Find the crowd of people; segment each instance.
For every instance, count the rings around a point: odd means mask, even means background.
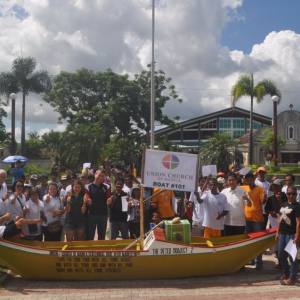
[[[7,224],[0,227],[0,236],[10,236],[21,231],[21,235],[27,239],[43,241],[77,240],[116,239],[138,238],[140,234],[140,202],[141,190],[138,180],[128,172],[123,172],[112,168],[95,170],[85,170],[81,175],[64,174],[59,177],[55,174],[38,176],[33,174],[27,177],[21,172],[15,172],[11,191],[7,189],[6,180],[7,176],[6,171],[0,169],[0,224]],[[294,185],[295,179],[292,174],[287,174],[283,180],[273,177],[269,183],[266,179],[267,170],[263,167],[259,167],[254,174],[250,171],[246,174],[240,176],[239,172],[219,173],[217,178],[208,177],[199,179],[198,192],[175,194],[175,191],[145,188],[143,197],[144,201],[144,225],[146,231],[164,220],[170,220],[177,216],[189,220],[191,224],[192,234],[209,238],[225,235],[236,235],[251,232],[260,231],[268,227],[278,227],[277,237],[278,241],[275,250],[282,272],[282,284],[295,284],[297,274],[297,261],[290,261],[284,249],[291,238],[298,246],[300,241],[300,213],[299,192]],[[262,256],[258,255],[254,262],[256,269],[261,269],[263,265]]]

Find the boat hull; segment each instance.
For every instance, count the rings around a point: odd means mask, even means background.
[[[229,243],[224,245],[218,245],[214,247],[177,244],[163,240],[155,239],[154,234],[146,243],[146,251],[127,250],[68,250],[39,248],[0,240],[0,257],[12,271],[26,279],[45,280],[109,280],[177,278],[225,274],[237,271],[251,259],[274,245],[275,233],[269,233],[255,238],[246,239],[240,242]],[[62,249],[66,244],[61,242]]]

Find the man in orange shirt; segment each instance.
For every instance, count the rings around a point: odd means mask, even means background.
[[[259,231],[264,230],[263,206],[265,199],[265,193],[263,188],[255,185],[255,177],[252,173],[248,173],[245,177],[245,185],[240,187],[248,194],[251,201],[251,206],[245,206],[246,230],[246,232],[255,232]],[[262,255],[258,255],[255,260],[256,269],[262,269]]]
[[[175,216],[175,212],[173,207],[174,201],[176,201],[174,192],[170,190],[162,190],[158,188],[154,188],[153,192],[153,196],[151,200],[151,205],[154,210],[160,214],[161,219],[173,219]]]

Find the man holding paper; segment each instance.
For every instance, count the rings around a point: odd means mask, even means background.
[[[120,231],[122,239],[128,239],[128,229],[129,231],[127,219],[128,203],[128,194],[122,190],[124,183],[122,179],[117,179],[115,183],[116,191],[112,195],[112,196],[107,199],[107,204],[110,209],[110,220],[111,238],[112,240],[116,239]]]
[[[279,260],[282,267],[282,271],[281,284],[286,285],[294,285],[297,280],[297,260],[291,259],[289,265],[289,256],[286,250],[286,246],[289,244],[290,240],[293,240],[296,246],[299,247],[300,239],[300,204],[296,202],[297,196],[297,189],[293,186],[288,187],[286,194],[288,201],[282,204],[280,211],[280,220],[277,237],[278,239],[278,250]]]

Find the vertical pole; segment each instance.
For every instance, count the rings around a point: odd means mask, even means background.
[[[277,101],[273,101],[273,136],[274,134],[273,141],[273,149],[274,155],[273,153],[274,166],[277,166],[278,158],[278,151],[277,134]]]
[[[151,72],[151,110],[150,120],[151,126],[150,145],[150,149],[154,149],[154,145],[155,141],[154,140],[154,133],[155,127],[154,129],[155,113],[155,97],[154,74],[155,70],[154,65],[155,64],[154,57],[154,45],[155,25],[155,0],[152,0],[152,53]]]
[[[11,116],[11,153],[13,156],[16,152],[16,148],[15,133],[15,99],[13,98],[11,98],[11,107],[12,105],[11,111],[12,115]]]
[[[144,227],[144,189],[143,185],[141,185],[140,196],[140,246],[142,251],[144,248],[144,234],[145,236]]]
[[[253,110],[254,86],[253,74],[251,74],[251,100],[250,117],[250,122],[249,139],[249,157],[248,164],[253,164]]]

